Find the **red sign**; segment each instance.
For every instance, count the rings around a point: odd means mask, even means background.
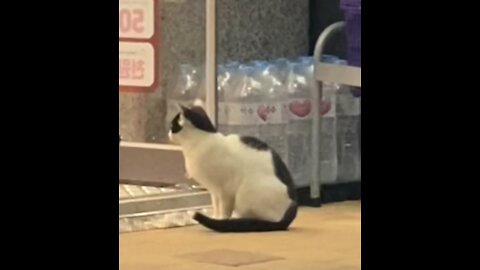
[[[159,27],[156,18],[159,14],[159,0],[119,0],[119,91],[126,92],[151,92],[155,91],[158,85],[159,77]]]

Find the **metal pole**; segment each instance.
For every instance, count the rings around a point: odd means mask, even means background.
[[[321,188],[320,154],[320,147],[323,139],[320,130],[322,123],[322,118],[319,107],[321,103],[323,91],[323,82],[319,81],[318,83],[315,83],[311,93],[314,106],[312,106],[313,121],[312,140],[312,159],[311,174],[310,195],[311,199],[320,201]],[[326,43],[329,37],[336,32],[342,30],[344,26],[344,22],[337,22],[327,27],[321,34],[317,40],[314,52],[314,74],[316,74],[318,63],[321,62],[321,57]]]
[[[217,74],[216,51],[216,0],[206,0],[206,51],[205,66],[206,70],[205,74],[206,78],[205,82],[206,92],[206,110],[208,115],[212,122],[216,127],[217,123],[217,119],[218,115],[217,110]]]

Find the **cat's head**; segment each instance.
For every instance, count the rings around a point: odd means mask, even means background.
[[[169,133],[169,139],[173,142],[178,144],[182,144],[182,142],[189,139],[196,134],[200,134],[197,131],[205,132],[210,133],[215,133],[217,132],[214,126],[208,117],[208,116],[201,101],[197,100],[193,106],[187,107],[179,105],[180,111],[171,121]]]

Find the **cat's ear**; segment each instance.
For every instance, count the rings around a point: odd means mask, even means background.
[[[182,112],[183,113],[188,110],[188,108],[182,105],[180,105],[180,108]]]
[[[188,111],[188,108],[184,106],[179,103],[176,103],[176,106],[178,111],[184,113],[187,109]]]

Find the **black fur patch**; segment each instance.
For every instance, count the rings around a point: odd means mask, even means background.
[[[215,128],[205,112],[202,107],[195,106],[191,108],[188,108],[182,107],[184,117],[187,119],[198,129],[206,132],[215,133],[217,132]]]
[[[250,147],[257,150],[265,151],[269,150],[269,146],[264,142],[254,137],[245,136],[241,136],[240,138],[241,142]]]
[[[254,137],[245,136],[241,136],[240,139],[245,145],[254,149],[262,151],[267,151],[269,150],[272,154],[273,164],[276,176],[281,182],[287,186],[289,196],[292,200],[296,201],[297,198],[295,186],[290,173],[287,167],[279,155],[264,142]]]
[[[173,119],[171,122],[171,131],[173,134],[177,133],[181,131],[183,127],[179,124],[180,117],[180,113],[178,113]]]
[[[274,170],[275,170],[275,174],[279,180],[287,186],[287,188],[290,199],[297,201],[297,198],[295,186],[290,173],[287,167],[279,155],[272,149],[271,150],[272,155]]]

